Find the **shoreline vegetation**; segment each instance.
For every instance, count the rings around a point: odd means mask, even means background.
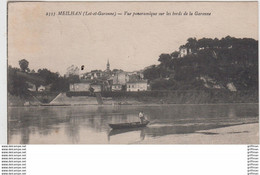
[[[168,104],[221,104],[244,103],[258,103],[258,92],[254,91],[239,91],[233,92],[220,90],[220,91],[205,90],[203,91],[157,91],[135,92],[105,92],[101,93],[103,102],[103,105],[148,105],[155,104],[159,105]],[[37,93],[33,93],[28,96],[23,98],[15,96],[8,94],[8,106],[64,106],[87,105],[99,105],[96,96],[92,95],[87,92],[71,92],[63,93],[53,92],[49,93],[45,92],[41,92]]]

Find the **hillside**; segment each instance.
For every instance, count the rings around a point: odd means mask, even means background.
[[[180,46],[180,50],[169,54],[161,54],[158,60],[161,64],[157,65],[153,65],[144,70],[144,76],[150,81],[152,90],[191,90],[214,89],[226,89],[232,91],[258,91],[258,41],[253,39],[245,38],[242,39],[229,37],[218,39],[203,38],[198,40],[195,38],[189,38],[186,44]]]

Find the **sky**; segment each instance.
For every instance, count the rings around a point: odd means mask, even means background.
[[[72,65],[80,66],[84,64],[86,72],[95,69],[105,70],[107,61],[109,60],[111,69],[122,69],[126,71],[132,71],[142,69],[153,64],[159,64],[158,59],[160,54],[165,53],[171,53],[178,49],[180,45],[185,44],[188,37],[195,37],[198,39],[205,37],[212,38],[221,38],[229,35],[233,37],[242,38],[253,38],[258,40],[258,9],[257,2],[18,2],[8,4],[8,64],[14,67],[19,67],[18,60],[25,59],[29,61],[29,68],[37,71],[39,68],[46,68],[54,72],[58,72],[62,75],[66,73],[66,68]],[[77,16],[57,15],[58,11],[107,12],[115,12],[124,13],[125,11],[132,12],[155,12],[160,13],[171,12],[210,12],[211,16],[178,16],[174,15],[150,16],[85,16]],[[56,16],[46,16],[46,12],[55,12]]]

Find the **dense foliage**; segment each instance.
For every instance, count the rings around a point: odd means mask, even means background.
[[[27,91],[28,85],[26,83],[25,79],[18,76],[17,73],[17,72],[21,71],[17,68],[12,68],[10,65],[8,68],[8,77],[7,84],[8,92],[13,95],[20,96],[27,95],[28,91],[28,89]]]
[[[34,70],[30,71],[28,67],[29,63],[28,61],[23,59],[19,61],[20,65],[20,69],[18,68],[14,68],[10,66],[8,68],[8,92],[13,95],[20,96],[25,96],[29,94],[28,87],[29,87],[28,83],[34,84],[37,88],[42,85],[48,88],[49,88],[48,91],[55,92],[65,92],[69,90],[69,83],[78,82],[79,82],[79,78],[78,76],[74,76],[64,77],[60,76],[59,73],[54,73],[47,69],[39,69],[36,74]]]
[[[215,83],[218,87],[227,88],[227,83],[233,83],[237,90],[258,90],[258,41],[253,39],[245,38],[241,39],[229,37],[218,39],[203,38],[198,40],[195,38],[189,38],[185,45],[180,46],[180,49],[185,48],[191,52],[185,56],[181,57],[177,56],[180,54],[176,51],[171,54],[161,54],[158,60],[161,64],[151,66],[144,70],[144,76],[151,82],[152,90],[164,90],[162,89],[175,90],[182,89],[184,90],[205,88],[205,81],[202,81],[203,78]]]

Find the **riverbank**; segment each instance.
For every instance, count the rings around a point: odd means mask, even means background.
[[[139,144],[259,144],[259,125],[258,123],[255,123],[251,124],[246,124],[227,127],[214,129],[197,131],[196,133],[190,134],[178,134],[152,138],[147,138],[144,140],[138,143]]]
[[[154,91],[132,92],[101,92],[101,101],[103,105],[136,105],[159,104],[208,104],[249,103],[258,103],[258,92],[254,91],[240,91],[234,92],[219,90],[205,90],[201,91]],[[89,94],[89,92],[68,92],[64,93],[46,92],[42,92],[36,93],[36,92],[25,98],[14,96],[8,94],[8,106],[38,106],[36,105],[60,106],[64,105],[65,106],[72,105],[70,106],[79,105],[99,105],[98,99],[93,95]]]
[[[112,103],[131,104],[141,104],[139,103],[146,104],[204,104],[227,103],[258,103],[258,91],[232,91],[224,90],[209,89],[205,90],[181,90],[159,91],[142,91],[138,92],[114,91],[105,91],[100,93],[103,98],[110,98]],[[77,97],[83,96],[87,96],[89,92],[65,92],[68,97],[72,96]]]

